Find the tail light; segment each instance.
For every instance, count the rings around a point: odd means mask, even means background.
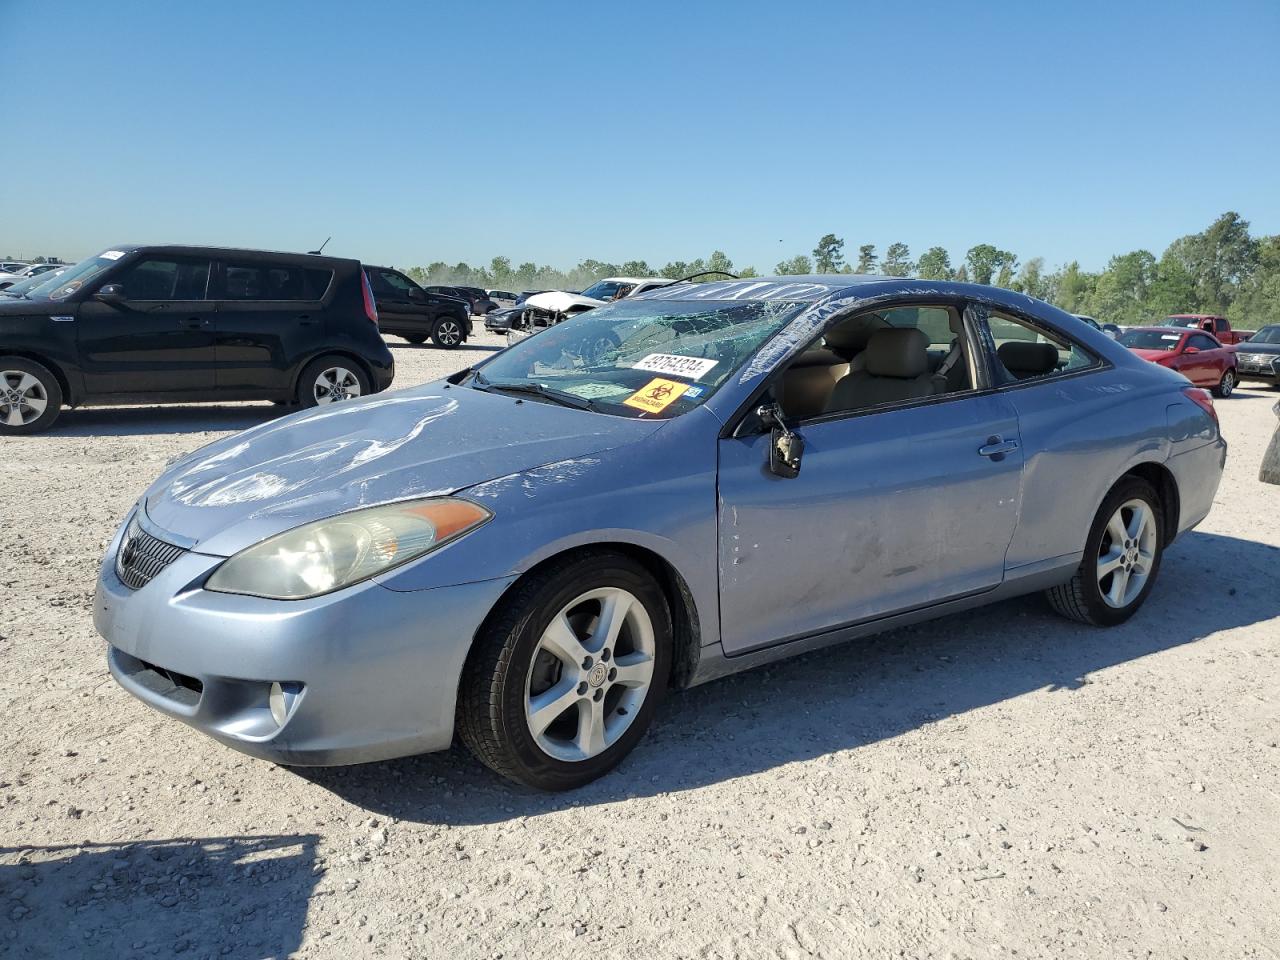
[[[1208,391],[1194,387],[1186,387],[1181,390],[1188,398],[1202,409],[1213,419],[1215,423],[1218,423],[1218,417],[1211,397]]]
[[[362,269],[361,273],[363,302],[365,313],[368,319],[376,326],[378,325],[378,315],[376,307],[376,303],[372,293],[371,287],[366,273]]]

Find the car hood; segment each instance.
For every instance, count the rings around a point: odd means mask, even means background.
[[[145,494],[145,513],[158,534],[202,553],[224,556],[297,525],[362,507],[400,500],[446,495],[487,480],[602,451],[643,438],[661,427],[661,421],[632,420],[449,385],[443,382],[309,410],[218,440],[172,465]]]
[[[1280,355],[1280,344],[1274,343],[1261,343],[1250,340],[1238,345],[1238,354],[1257,354]]]
[[[565,312],[574,308],[593,308],[605,305],[606,301],[599,300],[561,291],[553,291],[531,296],[523,305],[553,312]]]

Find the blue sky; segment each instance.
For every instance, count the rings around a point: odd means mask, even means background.
[[[940,243],[957,259],[974,243],[987,242],[1055,265],[1073,257],[1096,269],[1112,254],[1144,246],[1155,251],[1231,208],[1252,221],[1255,234],[1280,232],[1280,8],[1276,0],[1213,3],[634,3],[628,4],[363,2],[61,2],[27,25],[30,0],[0,0],[0,92],[7,105],[0,140],[0,253],[82,256],[119,241],[178,241],[306,250],[333,234],[328,252],[404,266],[439,260],[485,262],[495,254],[566,267],[580,259],[691,259],[723,248],[736,263],[767,270],[834,231],[852,252],[859,243],[907,242],[914,255]]]

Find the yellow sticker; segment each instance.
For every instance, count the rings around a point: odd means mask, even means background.
[[[624,404],[647,412],[658,413],[675,401],[688,389],[688,385],[661,378],[655,378],[624,401]]]

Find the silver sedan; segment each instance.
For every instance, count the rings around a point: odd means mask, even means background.
[[[1055,610],[1086,625],[1109,626],[1131,617],[1152,594],[1164,549],[1208,514],[1226,457],[1211,399],[1177,374],[1140,360],[1099,331],[1044,303],[986,286],[842,276],[676,284],[609,305],[543,331],[444,381],[295,414],[219,441],[172,465],[139,500],[108,547],[94,613],[115,679],[143,701],[241,751],[286,764],[342,764],[444,749],[457,734],[484,763],[511,779],[545,789],[573,788],[607,772],[640,742],[665,690],[1019,594],[1042,590]]]

